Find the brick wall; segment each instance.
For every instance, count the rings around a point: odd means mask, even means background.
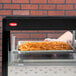
[[[14,34],[12,35],[16,36],[16,46],[19,40],[20,41],[31,41],[29,40],[36,41],[40,41],[38,40],[42,41],[46,38],[56,39],[61,36],[65,31],[66,33],[66,30],[58,31],[60,30],[55,31],[57,30],[34,30],[36,31],[32,30],[28,31],[24,30],[26,31],[11,31],[11,35]]]
[[[41,15],[40,16],[46,15],[51,16],[55,15],[53,16],[75,16],[76,14],[76,0],[0,0],[0,61],[1,63],[2,51],[2,46],[1,48],[2,44],[2,18],[6,16],[13,15],[36,15],[34,16],[39,15],[37,16]],[[27,33],[26,35],[24,30],[23,32],[20,31],[18,32],[14,32],[18,37],[18,39],[21,35],[22,32],[24,35],[24,37],[27,35],[28,38],[29,36]],[[31,34],[32,37],[34,37],[35,33],[34,35]],[[49,33],[48,36],[51,36]],[[0,62],[0,66],[1,68],[1,64]],[[40,37],[42,37],[41,34]],[[52,32],[51,30],[50,32]],[[1,69],[0,71],[1,73]]]

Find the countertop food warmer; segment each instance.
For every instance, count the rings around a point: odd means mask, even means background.
[[[3,41],[2,47],[3,51],[2,64],[2,72],[3,76],[22,76],[20,75],[27,76],[51,76],[49,75],[56,76],[75,76],[76,74],[76,52],[75,43],[75,39],[76,33],[75,35],[76,25],[76,17],[74,16],[8,16],[10,17],[5,17],[3,20],[3,38],[2,43]],[[32,48],[32,50],[25,50],[23,51],[19,50],[19,46],[23,44],[24,43],[28,43],[30,45],[29,43],[34,42],[46,42],[44,41],[46,38],[50,38],[50,41],[47,42],[63,42],[67,43],[68,42],[64,41],[61,41],[57,40],[59,37],[63,35],[63,34],[68,31],[72,31],[72,35],[71,43],[68,43],[70,46],[72,49],[66,50],[65,49],[61,50],[57,49],[58,50],[42,50],[39,48],[38,48],[40,45],[38,47],[35,45],[34,44],[35,48]],[[71,36],[67,37],[66,35],[66,39],[67,39],[71,38]],[[40,50],[34,50],[36,47]],[[55,46],[51,47],[55,49]],[[63,46],[59,45],[61,46],[59,47],[65,47]],[[32,47],[31,45],[30,49]],[[48,46],[50,45],[45,45]],[[42,46],[44,46],[43,44]],[[27,49],[27,46],[26,47]]]

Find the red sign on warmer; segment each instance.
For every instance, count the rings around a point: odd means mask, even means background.
[[[9,23],[9,26],[17,26],[19,24],[15,23]]]

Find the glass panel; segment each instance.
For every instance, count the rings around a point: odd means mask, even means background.
[[[11,38],[10,36],[11,40],[11,51],[10,49],[9,54],[8,56],[10,57],[8,57],[10,65],[12,63],[26,62],[24,61],[29,60],[34,60],[34,59],[36,60],[41,59],[39,60],[46,59],[44,60],[51,59],[49,60],[54,59],[74,59],[73,54],[72,52],[76,52],[73,50],[76,48],[72,47],[73,32],[72,31],[62,30],[29,30],[27,31],[13,31],[9,32],[11,33]]]

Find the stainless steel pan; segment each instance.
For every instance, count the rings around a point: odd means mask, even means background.
[[[75,51],[74,50],[74,49],[70,43],[70,47],[71,46],[73,50],[45,50],[41,51],[43,50],[39,51],[35,50],[37,51],[19,51],[18,49],[19,45],[21,45],[23,43],[29,42],[27,41],[18,41],[18,43],[16,51],[13,52],[18,52],[20,54],[33,53],[39,53],[43,54],[52,53],[66,53],[67,51],[67,53]],[[41,41],[29,41],[31,42],[43,42]]]

